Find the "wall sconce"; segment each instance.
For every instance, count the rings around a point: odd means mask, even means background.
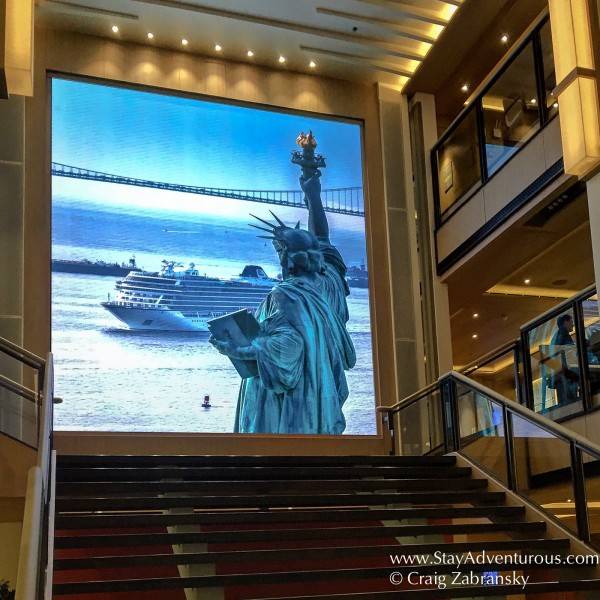
[[[33,0],[0,0],[0,98],[7,98],[11,94],[33,96],[33,17],[34,13]]]
[[[597,60],[594,48],[593,32],[597,32],[598,22],[597,10],[593,0],[549,0],[550,17],[557,85],[553,93],[559,100],[561,130],[565,173],[583,177],[600,164],[600,129]]]

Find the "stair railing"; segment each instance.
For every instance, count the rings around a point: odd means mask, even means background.
[[[50,352],[44,360],[0,337],[0,351],[35,369],[36,373],[35,392],[5,376],[0,376],[0,386],[20,396],[26,400],[36,403],[37,439],[28,444],[38,450],[37,464],[29,470],[19,557],[15,600],[51,600],[53,542],[54,496],[55,453],[52,449],[53,415],[53,404],[61,401],[54,398],[53,358]]]
[[[42,409],[42,395],[46,371],[46,360],[4,338],[0,337],[0,353],[17,361],[18,369],[22,379],[21,367],[26,366],[33,369],[33,390],[1,373],[0,375],[0,388],[13,394],[33,405],[33,414],[30,418],[35,419],[35,433],[29,432],[26,414],[30,414],[32,410],[27,410],[27,405],[15,405],[12,411],[8,410],[9,398],[0,396],[0,410],[5,409],[7,414],[5,419],[0,420],[0,432],[36,449],[40,434],[40,413]]]
[[[598,544],[598,537],[594,541],[590,527],[588,496],[598,493],[591,483],[600,471],[600,446],[559,424],[554,422],[476,382],[453,370],[444,375],[435,383],[392,406],[379,408],[392,434],[392,454],[417,455],[454,452],[463,455],[507,488],[537,505],[552,518],[561,512],[575,511],[575,525],[556,519],[584,542]],[[550,475],[560,481],[573,479],[572,496],[556,507],[556,514],[549,508],[552,504],[538,492]],[[594,497],[594,507],[600,499]]]

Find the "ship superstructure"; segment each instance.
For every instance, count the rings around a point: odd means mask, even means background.
[[[131,329],[140,330],[208,331],[207,320],[245,308],[254,311],[278,280],[267,276],[261,266],[247,265],[239,276],[229,279],[221,279],[200,274],[194,263],[189,263],[186,267],[172,261],[164,260],[160,272],[131,272],[122,280],[116,282],[117,297],[100,304]]]

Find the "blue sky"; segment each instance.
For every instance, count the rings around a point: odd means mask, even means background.
[[[326,155],[328,167],[323,170],[323,188],[362,186],[360,125],[271,111],[66,80],[54,79],[52,111],[53,132],[52,161],[131,177],[191,185],[240,189],[298,189],[299,167],[290,163],[290,152],[296,148],[295,139],[299,132],[312,129],[319,145],[316,151]],[[61,196],[68,195],[70,187],[78,187],[63,178],[53,178],[60,179]]]

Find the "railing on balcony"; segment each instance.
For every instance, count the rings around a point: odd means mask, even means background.
[[[591,286],[521,327],[521,344],[524,358],[525,404],[533,410],[555,421],[561,421],[600,408],[600,318],[595,286]]]
[[[436,228],[440,226],[478,190],[558,113],[558,103],[552,92],[556,84],[549,19],[546,15],[535,27],[458,116],[432,149],[431,155],[434,184]]]
[[[443,376],[434,384],[392,406],[379,408],[392,434],[392,454],[414,455],[455,452],[462,455],[510,489],[536,504],[585,542],[600,548],[600,485],[600,446],[457,372],[452,372]]]

